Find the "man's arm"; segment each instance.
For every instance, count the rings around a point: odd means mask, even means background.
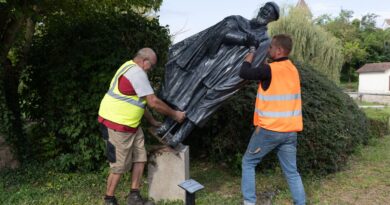
[[[180,123],[184,121],[185,117],[185,113],[180,111],[175,110],[171,108],[165,103],[156,96],[153,94],[145,96],[146,98],[147,103],[148,107],[149,107],[164,115],[170,116],[171,118]]]
[[[134,89],[138,97],[145,97],[147,102],[148,106],[149,107],[164,115],[168,115],[169,116],[176,121],[180,123],[185,120],[185,113],[183,112],[174,110],[154,95],[154,92],[151,86],[147,76],[145,72],[140,67],[136,67],[134,68],[129,70],[123,75],[127,78]],[[146,112],[145,111],[146,115],[151,114]],[[147,118],[151,116],[146,116],[146,118]]]
[[[269,81],[271,78],[271,70],[269,65],[265,63],[261,64],[259,67],[253,68],[251,63],[252,63],[254,56],[254,54],[250,52],[245,58],[240,70],[240,77],[247,80],[248,80]]]
[[[161,126],[162,123],[156,120],[153,116],[148,109],[145,109],[144,116],[152,126],[158,127]]]

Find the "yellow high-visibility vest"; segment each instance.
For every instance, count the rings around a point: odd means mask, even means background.
[[[119,88],[119,78],[129,70],[136,66],[138,66],[132,61],[126,61],[117,71],[110,84],[110,87],[108,91],[105,95],[101,102],[99,110],[99,115],[103,118],[116,123],[134,128],[138,127],[141,121],[144,111],[146,105],[146,101],[144,98],[140,98],[136,95],[131,95],[131,96],[120,93]]]
[[[286,60],[282,61],[270,63],[272,80],[269,87],[265,92],[262,88],[260,83],[258,90],[254,115],[254,125],[269,130],[279,132],[292,132],[301,131],[303,128],[301,101],[301,93],[299,75],[297,69],[290,60]]]

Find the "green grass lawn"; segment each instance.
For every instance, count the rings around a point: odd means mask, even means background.
[[[365,105],[370,106],[373,105],[371,106],[379,105],[386,106],[386,105],[379,103],[373,102],[369,102],[365,101],[355,100],[355,103],[359,105],[363,105],[364,106]]]
[[[390,200],[390,153],[388,149],[390,145],[390,135],[384,138],[372,140],[370,145],[359,150],[351,159],[348,168],[343,171],[333,174],[321,179],[309,176],[303,178],[309,204],[387,204]],[[0,173],[0,204],[41,204],[45,205],[52,204],[102,204],[102,198],[105,187],[106,172],[92,173],[58,173],[36,165],[25,167],[17,171],[5,171]],[[194,162],[191,168],[191,177],[204,185],[205,189],[197,193],[197,204],[202,205],[236,205],[241,203],[240,184],[240,177],[230,172],[226,167],[203,162]],[[265,172],[257,174],[257,191],[260,195],[265,192],[273,192],[277,194],[273,199],[273,204],[292,204],[286,183],[279,168]],[[117,195],[121,204],[125,204],[125,200],[128,190],[130,175],[125,175],[118,189]],[[159,205],[178,205],[183,203],[177,202],[160,202]],[[142,193],[146,194],[146,182],[144,182]]]
[[[329,176],[317,182],[310,181],[307,185],[308,188],[313,187],[313,191],[309,192],[309,197],[313,204],[349,204],[353,205],[380,204],[389,204],[390,200],[390,153],[388,150],[390,146],[390,136],[385,137],[385,138],[373,140],[369,146],[362,149],[350,160],[349,166],[346,170]]]
[[[346,170],[321,178],[310,176],[302,176],[307,196],[308,204],[331,205],[338,204],[343,205],[390,204],[390,154],[389,150],[390,144],[390,136],[372,139],[369,145],[361,148],[352,156]],[[62,173],[54,171],[44,166],[33,164],[14,171],[9,170],[0,172],[0,205],[7,205],[37,205],[68,205],[72,204],[89,205],[102,204],[106,178],[108,169],[93,173]],[[191,177],[205,186],[205,189],[197,193],[197,205],[236,205],[241,203],[240,183],[241,177],[233,173],[232,168],[207,162],[191,162]],[[278,166],[274,170],[270,170],[257,174],[257,192],[260,196],[264,196],[268,193],[272,193],[273,197],[272,202],[276,205],[292,204],[289,191],[280,169]],[[125,204],[125,199],[129,190],[130,174],[125,174],[117,190],[117,196],[120,204]],[[363,109],[369,118],[386,119],[390,116],[390,107],[383,109]],[[159,202],[158,205],[181,205],[183,202]],[[147,183],[144,178],[142,190],[144,196],[147,192]]]
[[[340,86],[341,89],[352,92],[356,92],[358,89],[358,82],[340,82],[339,86]]]
[[[388,106],[384,108],[365,108],[364,111],[370,118],[379,118],[386,117],[390,116],[390,106]]]

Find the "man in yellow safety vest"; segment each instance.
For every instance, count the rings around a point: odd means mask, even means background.
[[[185,113],[180,111],[174,110],[158,98],[156,97],[148,79],[147,72],[151,70],[157,62],[157,57],[154,51],[150,48],[142,48],[137,53],[133,60],[127,61],[118,69],[111,82],[108,90],[100,104],[98,120],[101,126],[102,135],[106,142],[106,152],[110,167],[110,173],[107,180],[107,186],[105,200],[105,205],[116,205],[117,201],[114,194],[122,174],[132,169],[132,175],[131,190],[128,196],[127,201],[128,205],[136,205],[153,204],[152,202],[142,199],[139,192],[141,178],[143,174],[144,167],[147,160],[146,151],[144,145],[144,135],[142,130],[139,126],[143,116],[154,126],[159,126],[161,123],[155,120],[154,118],[146,108],[146,105],[160,113],[168,116],[174,119],[178,122],[182,122],[185,118]]]

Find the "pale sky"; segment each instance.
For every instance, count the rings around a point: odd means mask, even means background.
[[[171,35],[174,35],[174,42],[177,42],[215,24],[224,18],[230,15],[240,15],[248,19],[250,19],[256,15],[256,10],[268,1],[264,0],[181,0],[164,0],[162,5],[158,14],[160,17],[160,24],[164,26],[169,25]],[[341,9],[350,10],[354,11],[354,18],[360,18],[366,14],[373,13],[379,15],[377,19],[377,26],[380,27],[383,25],[384,19],[390,19],[390,0],[310,0],[305,0],[314,16],[315,17],[325,14],[329,14],[333,17],[337,17]],[[273,0],[281,7],[288,5],[296,5],[299,0]]]

